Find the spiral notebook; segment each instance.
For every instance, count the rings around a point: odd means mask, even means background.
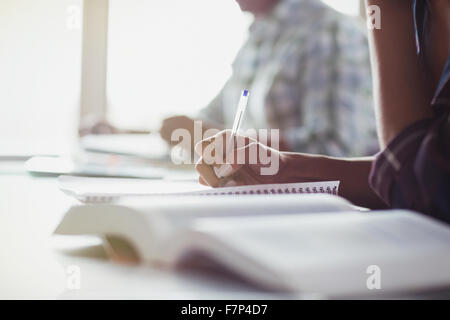
[[[212,188],[200,185],[197,181],[176,181],[133,179],[88,178],[90,177],[59,176],[59,188],[65,193],[85,203],[100,202],[109,202],[120,199],[121,197],[140,196],[181,196],[185,195],[212,196],[217,196],[262,195],[293,194],[325,194],[338,195],[339,181],[328,181],[299,183],[277,184],[266,184],[219,188]]]

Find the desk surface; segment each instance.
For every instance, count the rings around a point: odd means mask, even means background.
[[[158,299],[236,299],[281,298],[272,294],[264,293],[230,279],[223,279],[191,271],[173,272],[142,266],[122,265],[108,261],[106,257],[102,257],[103,252],[99,240],[90,236],[76,240],[76,245],[73,241],[51,236],[65,211],[75,202],[57,189],[57,180],[53,178],[31,177],[24,171],[22,162],[0,162],[0,260],[0,298],[40,298],[44,299],[69,298]],[[80,289],[69,289],[70,266],[76,265],[80,271]]]
[[[64,239],[51,236],[65,211],[75,202],[57,189],[57,180],[53,178],[35,178],[28,175],[23,168],[23,162],[0,162],[0,299],[17,299],[28,298],[51,299],[97,299],[244,299],[301,298],[276,295],[263,292],[234,280],[191,271],[174,272],[157,269],[146,266],[123,265],[111,262],[105,257],[99,240],[92,237],[86,237],[79,239]],[[70,289],[69,281],[71,266],[79,267],[80,274],[80,289]],[[446,290],[411,296],[407,296],[414,298],[450,298],[450,290]],[[307,298],[317,298],[317,296],[303,296]]]

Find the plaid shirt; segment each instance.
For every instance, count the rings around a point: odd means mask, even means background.
[[[242,128],[273,128],[280,129],[281,138],[291,151],[318,153],[335,156],[358,156],[372,154],[378,151],[373,107],[370,63],[367,39],[357,22],[350,18],[343,16],[318,0],[282,0],[267,17],[255,19],[250,28],[249,38],[238,54],[233,64],[233,74],[217,97],[200,113],[199,118],[227,127],[232,126],[239,97],[242,89],[248,88],[251,93]]]
[[[372,167],[370,178],[370,183],[372,187],[385,202],[394,208],[402,208],[414,210],[425,213],[439,219],[450,223],[450,53],[443,73],[430,107],[434,112],[434,117],[416,122],[405,129],[396,137],[388,145],[377,157]],[[426,35],[426,21],[429,17],[427,1],[423,0],[414,0],[414,18],[416,30],[417,50],[418,54],[423,54]]]

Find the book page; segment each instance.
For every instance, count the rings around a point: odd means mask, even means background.
[[[335,294],[370,293],[365,283],[370,275],[366,272],[371,265],[381,269],[381,284],[384,291],[418,288],[435,284],[450,284],[450,229],[441,223],[415,213],[397,210],[392,211],[364,213],[352,212],[336,214],[315,214],[247,217],[223,219],[224,218],[197,220],[195,229],[215,241],[216,245],[205,249],[211,252],[218,252],[216,258],[222,259],[224,263],[250,276],[258,274],[259,268],[265,276],[257,281],[267,281],[271,273],[279,282],[298,290],[324,292]]]

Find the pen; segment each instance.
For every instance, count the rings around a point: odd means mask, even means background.
[[[245,89],[246,90],[243,90],[239,101],[238,106],[233,125],[230,139],[229,143],[230,142],[227,146],[227,154],[231,151],[235,144],[235,138],[240,129],[245,111],[247,106],[249,94],[249,91]]]
[[[245,111],[247,106],[249,95],[249,90],[243,90],[239,101],[237,110],[234,121],[230,138],[226,147],[226,156],[231,152],[234,147],[235,143],[235,138],[240,129]],[[228,172],[232,170],[231,164],[225,164],[219,169],[214,166],[214,171],[217,177],[221,178],[227,175]]]

